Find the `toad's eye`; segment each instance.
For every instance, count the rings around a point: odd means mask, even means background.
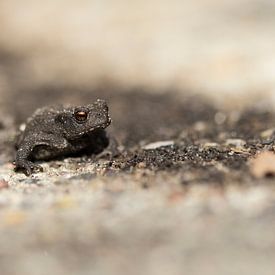
[[[85,111],[81,110],[77,110],[76,112],[75,110],[74,116],[77,121],[78,122],[82,123],[86,121],[88,116],[88,113]]]

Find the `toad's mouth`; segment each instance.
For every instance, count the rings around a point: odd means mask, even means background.
[[[100,124],[91,128],[88,132],[92,132],[98,129],[104,129],[108,127],[111,123],[111,118],[108,117],[108,118],[107,122]]]
[[[110,117],[108,115],[106,122],[102,123],[99,124],[95,126],[90,128],[88,131],[84,131],[77,133],[72,137],[69,139],[71,139],[79,138],[87,134],[90,134],[98,130],[103,130],[108,127],[111,123],[112,121]]]
[[[108,127],[111,123],[112,121],[110,117],[108,115],[106,122],[102,123],[99,124],[93,127],[88,131],[91,132],[98,129],[104,129]]]

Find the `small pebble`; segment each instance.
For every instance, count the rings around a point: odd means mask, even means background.
[[[228,139],[225,141],[225,145],[230,146],[239,147],[243,147],[246,143],[244,140],[240,139]]]
[[[2,189],[9,188],[9,186],[8,182],[3,179],[0,179],[0,191]]]
[[[168,140],[170,141],[161,141],[150,143],[144,146],[143,149],[146,150],[150,150],[160,148],[158,147],[170,146],[174,145],[174,141],[172,140]]]
[[[269,151],[264,151],[256,156],[256,158],[252,160],[250,166],[250,170],[253,176],[254,176],[257,178],[270,177],[274,177],[275,175],[275,154]]]
[[[271,138],[274,133],[275,129],[275,128],[272,128],[268,129],[260,133],[260,135],[261,137],[266,139]]]
[[[219,144],[214,142],[208,142],[204,144],[203,143],[203,148],[212,148],[219,147]]]

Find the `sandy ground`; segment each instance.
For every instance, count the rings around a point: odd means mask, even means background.
[[[0,4],[0,265],[2,275],[83,274],[151,274],[212,274],[274,274],[275,242],[274,231],[275,199],[274,176],[274,95],[274,5],[273,1],[187,1],[131,1],[65,1],[28,2],[2,0]],[[101,97],[108,101],[113,122],[108,130],[119,142],[120,155],[114,158],[83,155],[40,163],[45,170],[30,177],[13,172],[14,140],[18,127],[37,107],[61,103],[84,104]]]

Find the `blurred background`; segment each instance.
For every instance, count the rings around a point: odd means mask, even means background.
[[[275,254],[274,221],[275,199],[273,158],[258,162],[264,178],[256,178],[250,163],[257,153],[264,150],[274,151],[275,57],[275,0],[132,0],[128,1],[116,0],[0,0],[0,259],[1,275],[21,275],[75,274],[79,275],[132,274],[168,275],[197,274],[256,274],[273,275]],[[101,158],[96,161],[88,156],[43,162],[44,171],[28,178],[22,174],[13,172],[14,138],[19,125],[39,106],[59,103],[82,104],[91,102],[97,98],[105,98],[108,102],[113,123],[108,129],[113,132],[122,149],[122,155],[112,160]],[[160,147],[163,141],[171,146]]]
[[[171,1],[157,0],[124,1],[96,0],[92,1],[82,0],[36,1],[0,0],[0,89],[6,93],[18,88],[33,88],[48,85],[84,86],[89,88],[108,83],[127,89],[138,86],[156,91],[171,88],[210,95],[222,102],[230,97],[233,102],[242,98],[252,99],[261,97],[272,101],[275,87],[275,55],[274,51],[275,37],[275,2],[271,0],[239,0],[227,1],[223,0]]]

